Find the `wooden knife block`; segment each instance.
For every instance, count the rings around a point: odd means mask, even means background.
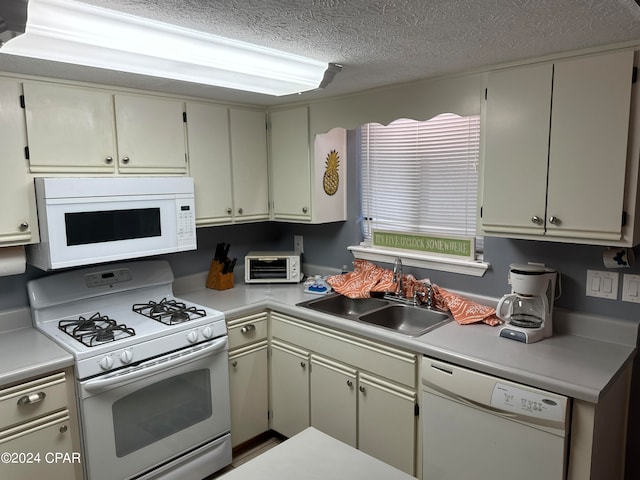
[[[206,283],[207,288],[218,290],[226,290],[234,287],[234,277],[233,272],[231,272],[224,274],[222,272],[224,265],[214,260],[212,260]]]

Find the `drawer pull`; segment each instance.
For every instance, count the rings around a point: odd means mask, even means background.
[[[22,406],[29,405],[41,402],[47,396],[44,392],[37,393],[26,395],[22,397],[17,401],[17,405]]]
[[[241,333],[246,334],[248,334],[252,332],[256,329],[255,325],[251,324],[244,326],[240,328]]]

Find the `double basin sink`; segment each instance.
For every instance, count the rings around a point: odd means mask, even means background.
[[[408,305],[397,301],[384,298],[365,298],[353,299],[336,293],[328,296],[303,302],[296,305],[317,311],[388,329],[396,332],[414,337],[420,336],[449,321],[451,317],[446,313],[421,306]]]

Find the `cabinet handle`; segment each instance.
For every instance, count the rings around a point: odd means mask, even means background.
[[[238,209],[238,214],[243,214],[243,209],[241,208]]]
[[[238,363],[237,361],[233,361],[232,364],[232,365],[234,368],[237,367]]]
[[[532,223],[539,225],[542,223],[542,218],[536,215],[533,215],[531,219]]]
[[[34,404],[41,402],[46,396],[45,392],[38,392],[40,393],[35,393],[24,396],[17,400],[17,405],[22,406]]]
[[[62,425],[59,430],[61,434],[62,432],[63,434],[67,432],[68,428],[68,426],[66,425]]]
[[[559,225],[561,222],[559,218],[554,216],[551,216],[549,219],[549,223],[553,225]]]
[[[352,388],[353,386],[353,382],[351,380],[347,380],[346,384],[347,384],[348,387]]]
[[[128,164],[130,162],[130,158],[125,156],[125,157],[122,158],[122,163],[124,164]]]
[[[302,361],[301,360],[300,365],[304,370],[306,367],[306,362]]]
[[[27,231],[29,228],[29,224],[26,222],[21,222],[19,226],[19,230],[25,232],[23,231]]]
[[[364,394],[366,393],[366,391],[365,387],[361,385],[360,387],[359,385],[359,391]]]
[[[256,329],[255,325],[251,324],[241,327],[240,331],[244,334],[248,334],[255,331]]]
[[[306,206],[302,208],[302,212],[305,214],[309,213],[308,212],[308,206],[307,208]]]
[[[108,164],[112,164],[113,162],[113,157],[109,156],[107,158],[106,156],[105,163]]]
[[[232,208],[228,208],[226,211],[228,215],[231,215],[232,213]]]

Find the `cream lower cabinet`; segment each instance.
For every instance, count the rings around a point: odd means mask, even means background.
[[[65,371],[1,389],[0,390],[0,451],[3,455],[0,464],[0,479],[29,480],[40,478],[45,478],[53,480],[70,480],[82,477],[82,460],[80,455],[77,424],[74,399],[71,395],[73,388],[67,381]]]
[[[271,346],[271,428],[284,436],[290,437],[310,426],[309,383],[309,352],[291,345],[273,339]]]
[[[0,246],[10,246],[34,243],[39,241],[34,185],[32,180],[29,176],[29,169],[28,162],[25,158],[26,133],[24,123],[24,115],[20,103],[20,98],[22,86],[19,82],[8,79],[0,79],[0,145],[2,145],[2,155],[0,155],[0,164],[3,174],[2,188],[0,188],[0,204],[4,205],[0,210]]]
[[[228,321],[229,349],[229,370],[232,446],[235,447],[269,430],[268,363],[267,314],[264,312]]]
[[[281,314],[271,312],[271,347],[272,428],[282,434],[290,436],[311,425],[371,455],[412,475],[416,474],[417,406],[417,356],[410,352]]]

